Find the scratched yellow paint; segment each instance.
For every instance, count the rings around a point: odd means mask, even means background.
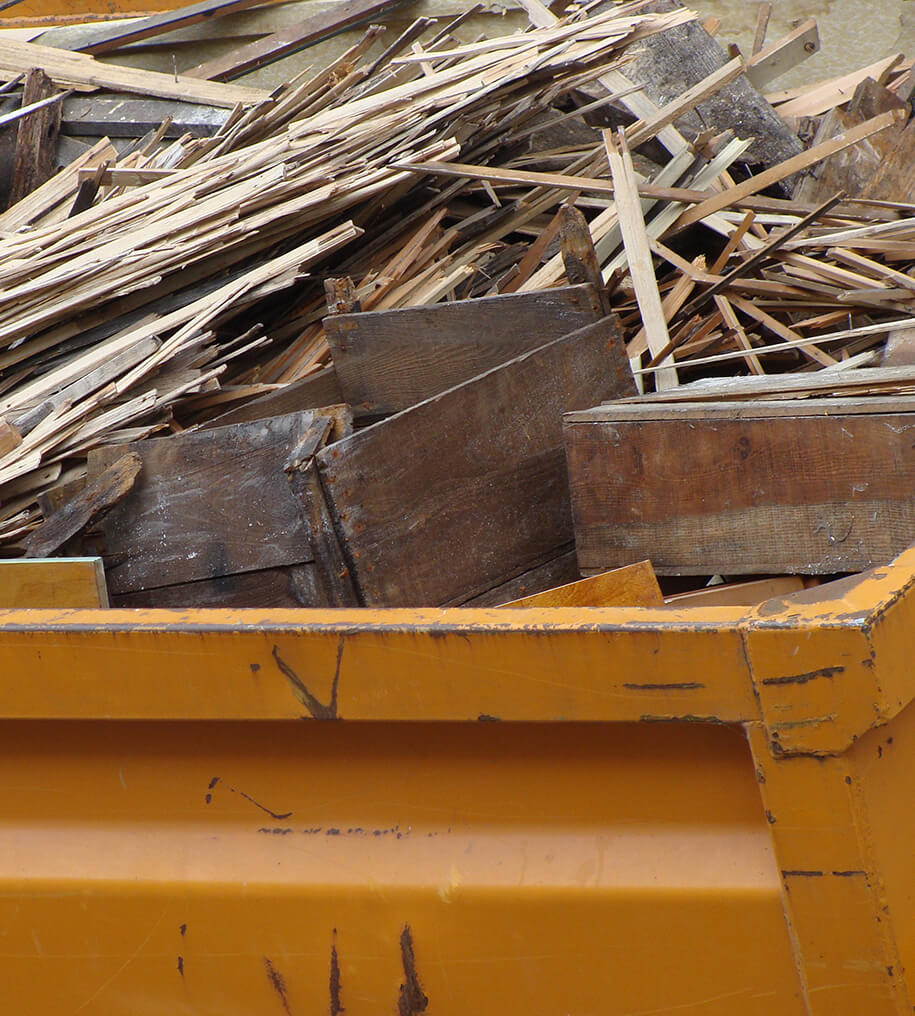
[[[350,1016],[396,1013],[407,978],[401,939],[408,928],[416,983],[432,1014],[627,1014],[667,1010],[710,1016],[802,1016],[800,991],[780,903],[778,881],[746,742],[739,728],[706,725],[414,724],[295,723],[1,723],[0,782],[4,803],[0,818],[0,993],[16,1015],[174,1013],[305,1014],[330,1012],[331,949],[336,949],[342,1005]]]
[[[908,805],[915,790],[915,692],[908,664],[915,597],[915,554],[850,583],[771,601],[758,607],[335,611],[3,611],[0,616],[0,990],[16,1014],[301,1013],[491,1013],[725,1016],[889,1016],[912,1010],[907,970],[915,965],[915,923],[910,876],[915,836]]]

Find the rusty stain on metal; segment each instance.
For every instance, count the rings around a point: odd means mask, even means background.
[[[274,644],[272,654],[277,665],[281,672],[288,680],[297,698],[308,710],[313,719],[320,720],[337,720],[337,695],[344,645],[344,638],[342,633],[338,639],[336,666],[331,689],[331,697],[329,703],[325,705],[315,698],[298,675],[279,655],[278,647]]]
[[[278,813],[265,806],[245,792],[224,782],[218,776],[212,778],[208,785],[208,792],[205,797],[205,803],[210,804],[212,800],[212,795],[211,791],[220,783],[231,793],[236,794],[249,802],[275,820],[282,821],[290,818],[294,813],[291,811],[284,813]]]
[[[831,679],[835,676],[844,672],[846,668],[842,666],[830,666],[799,674],[762,679],[762,685],[773,686],[796,684],[804,684],[822,678]]]
[[[624,683],[622,686],[628,690],[647,691],[665,691],[696,690],[704,688],[703,684],[696,682],[682,682],[678,683]]]
[[[341,1001],[341,980],[336,941],[334,940],[331,951],[330,964],[329,984],[330,1004],[330,1016],[338,1016],[345,1011]],[[336,939],[336,929],[334,929],[334,939]]]
[[[398,1003],[398,1010],[399,1016],[417,1016],[426,1010],[429,1000],[422,990],[416,973],[415,958],[411,931],[409,925],[405,925],[400,937],[400,943],[405,982],[401,985]]]
[[[281,1001],[284,1010],[288,1016],[291,1016],[291,1011],[289,1005],[285,980],[281,974],[275,968],[269,957],[264,957],[264,964],[268,979],[273,989]]]

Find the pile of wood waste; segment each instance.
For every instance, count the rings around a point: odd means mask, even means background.
[[[207,0],[176,11],[25,40],[0,32],[0,140],[6,139],[6,207],[0,214],[0,555],[8,559],[99,556],[112,604],[126,606],[494,606],[538,595],[598,606],[603,573],[652,558],[649,601],[686,589],[712,603],[749,600],[884,563],[915,540],[912,396],[915,392],[915,128],[911,121],[912,66],[901,55],[808,87],[775,92],[779,77],[819,48],[813,19],[768,42],[762,12],[752,54],[722,50],[709,23],[676,1],[555,5],[516,0],[525,27],[480,37],[465,32],[481,5],[453,17],[405,16],[413,4],[346,0],[178,73],[137,67],[127,59],[135,43],[269,3]],[[348,42],[333,59],[268,91],[244,83],[251,70],[346,30]],[[722,593],[721,578],[742,578],[738,592]],[[555,592],[586,575],[585,592]]]

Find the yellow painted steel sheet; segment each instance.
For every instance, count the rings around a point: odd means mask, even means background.
[[[713,1016],[804,1012],[779,896],[779,882],[746,743],[739,728],[698,725],[505,724],[99,723],[7,723],[2,733],[0,855],[4,915],[0,924],[0,991],[22,1016],[52,1013],[322,1013],[334,1011],[330,988],[334,949],[340,984],[336,1004],[353,1016],[420,1011],[423,995],[432,1014],[633,1013],[678,1007]],[[412,976],[417,984],[413,1008],[399,1009]]]
[[[23,0],[0,16],[0,26],[14,26],[29,22],[76,23],[130,17],[175,9],[183,5],[180,0]]]
[[[915,763],[914,676],[908,662],[915,625],[915,552],[840,586],[769,601],[758,607],[380,611],[0,611],[0,997],[17,1013],[155,1014],[171,1013],[528,1014],[897,1016],[912,1009],[908,969],[915,965],[914,826],[908,814]]]

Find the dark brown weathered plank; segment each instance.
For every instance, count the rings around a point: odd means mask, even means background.
[[[275,391],[251,400],[204,424],[203,429],[253,421],[269,417],[340,404],[344,399],[339,382],[333,367],[329,367],[298,381],[292,382]]]
[[[382,16],[403,5],[411,0],[349,0],[336,5],[334,10],[305,18],[300,25],[280,31],[240,47],[223,56],[206,62],[184,72],[185,76],[225,81],[236,77],[314,44],[339,32]]]
[[[541,347],[324,449],[317,457],[321,477],[360,595],[367,606],[445,605],[463,603],[565,551],[573,539],[561,430],[561,414],[633,391],[634,385],[615,317],[610,317]]]
[[[332,512],[327,503],[327,496],[316,463],[312,461],[303,466],[291,480],[291,487],[300,504],[305,519],[314,561],[317,586],[324,604],[335,607],[356,607],[364,605],[353,579],[353,574],[342,548]]]
[[[24,116],[19,122],[8,203],[13,205],[48,180],[54,174],[57,143],[61,120],[61,103],[57,101],[44,106]],[[39,68],[34,68],[27,73],[22,103],[23,107],[53,97],[59,92],[50,78]]]
[[[566,439],[579,562],[587,575],[649,556],[660,574],[823,574],[857,571],[888,562],[915,539],[915,451],[911,445],[915,415],[908,413],[842,414],[843,400],[827,399],[798,404],[789,402],[665,407],[626,407],[624,413],[611,406],[573,415],[566,421]]]
[[[111,596],[112,606],[118,607],[175,609],[186,608],[287,608],[326,606],[318,584],[315,566],[311,563],[301,564],[236,574]]]
[[[604,313],[598,293],[591,285],[580,285],[537,292],[508,295],[384,311],[334,315],[323,321],[343,394],[358,415],[382,415],[401,411],[528,351],[598,320]]]
[[[287,457],[314,417],[309,411],[211,430],[144,441],[130,447],[143,461],[143,474],[133,493],[105,518],[106,556],[115,562],[108,570],[109,589],[115,594],[309,562],[312,557],[307,531],[282,469]],[[97,449],[90,456],[90,476],[118,450]]]
[[[581,577],[578,566],[576,553],[574,547],[539,566],[529,570],[493,588],[466,602],[463,606],[486,607],[500,606],[512,600],[576,581]]]
[[[124,499],[133,488],[141,469],[141,458],[130,451],[125,455],[122,451],[106,469],[72,499],[42,523],[25,542],[26,557],[49,557],[65,542]]]

